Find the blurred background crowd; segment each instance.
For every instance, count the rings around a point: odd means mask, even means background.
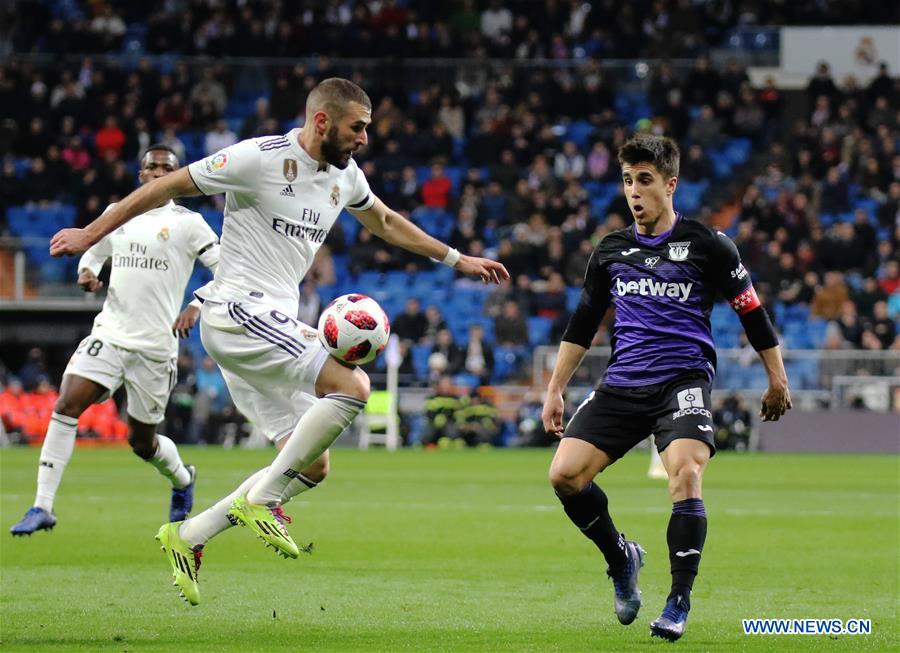
[[[15,3],[3,21],[3,47],[15,53],[0,63],[0,206],[0,236],[19,239],[28,256],[30,294],[74,286],[74,262],[46,258],[46,237],[62,226],[84,225],[136,186],[137,156],[152,142],[165,142],[187,163],[249,137],[281,133],[301,124],[307,91],[325,76],[342,75],[358,81],[374,100],[369,148],[356,156],[374,192],[430,232],[465,252],[497,257],[512,273],[511,282],[489,291],[373,238],[346,214],[335,226],[302,289],[299,319],[316,325],[320,307],[342,292],[366,292],[383,304],[401,341],[401,383],[433,387],[432,396],[479,397],[481,387],[530,380],[533,348],[557,343],[577,298],[587,259],[603,235],[631,224],[616,161],[617,148],[635,131],[661,132],[677,139],[683,151],[675,209],[732,235],[788,349],[900,351],[897,322],[900,311],[900,80],[885,64],[869,82],[834,78],[825,62],[812,72],[805,90],[786,94],[771,80],[752,86],[742,59],[708,55],[755,25],[892,22],[884,15],[899,9],[861,2],[512,2],[254,2],[172,1],[157,5],[63,1]],[[221,439],[222,424],[238,424],[220,377],[195,337],[184,349],[168,417],[190,441]],[[18,392],[14,376],[30,391],[51,392],[70,351],[11,356],[2,372],[8,393]],[[718,346],[747,347],[736,316],[718,308],[712,316]],[[517,414],[464,440],[474,442],[509,441],[528,417],[525,404]],[[220,197],[184,201],[221,229]],[[801,385],[818,383],[820,371],[798,366],[792,377]],[[742,388],[742,370],[722,369],[719,382]],[[412,437],[428,443],[434,420],[430,411]],[[487,419],[466,400],[460,424]],[[417,65],[416,58],[464,57],[461,62]],[[610,63],[611,57],[654,59],[624,68]],[[754,40],[764,50],[770,33],[760,29]],[[609,344],[605,324],[594,343]],[[250,63],[228,57],[274,57]],[[191,289],[208,278],[198,269]],[[28,376],[37,360],[44,375]]]

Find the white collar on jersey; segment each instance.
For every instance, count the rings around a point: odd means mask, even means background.
[[[318,161],[309,155],[309,154],[302,146],[299,139],[302,132],[302,128],[293,128],[286,136],[290,144],[291,149],[299,157],[300,164],[314,172],[320,171],[320,165]],[[327,165],[325,169],[327,172]]]

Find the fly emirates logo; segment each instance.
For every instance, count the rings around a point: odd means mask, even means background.
[[[658,281],[648,278],[642,278],[638,280],[626,281],[617,278],[615,286],[617,296],[636,295],[658,297],[667,297],[675,299],[682,303],[688,300],[693,283],[685,283]]]

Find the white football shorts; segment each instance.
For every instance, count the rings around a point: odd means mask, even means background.
[[[201,339],[207,352],[218,363],[237,409],[273,442],[291,434],[301,417],[315,401],[315,382],[329,355],[320,342],[315,329],[268,306],[260,304],[218,303],[206,300],[201,309]]]
[[[123,384],[126,390],[128,415],[140,422],[147,424],[158,424],[163,420],[169,396],[177,381],[177,359],[154,360],[139,352],[123,349],[92,333],[81,342],[66,367],[64,375],[72,374],[94,382],[109,390],[97,402],[104,401]]]

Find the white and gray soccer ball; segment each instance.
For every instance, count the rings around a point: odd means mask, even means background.
[[[346,363],[354,365],[361,365],[372,361],[386,346],[390,332],[390,326],[388,318],[381,306],[372,298],[362,294],[356,293],[341,296],[333,300],[325,309],[319,319],[318,328],[319,339],[329,354]]]

